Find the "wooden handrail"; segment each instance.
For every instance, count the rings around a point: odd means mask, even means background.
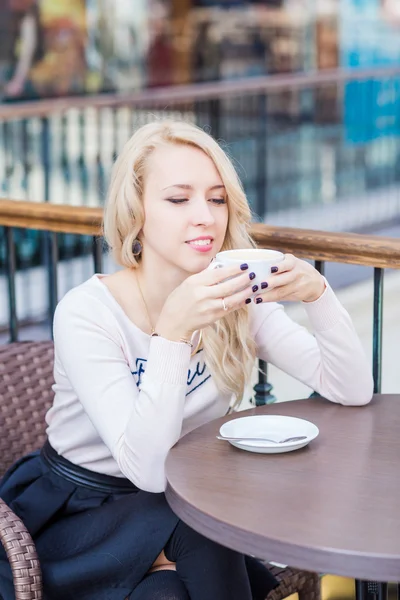
[[[260,247],[276,248],[284,252],[294,253],[298,257],[331,262],[337,262],[384,268],[400,268],[400,239],[373,235],[312,230],[284,227],[270,226],[262,224],[253,224],[252,229],[252,237]]]
[[[360,234],[331,232],[272,226],[261,224],[253,224],[251,230],[252,236],[260,248],[271,248],[292,253],[299,257],[315,260],[321,260],[385,268],[400,268],[400,239],[394,238]],[[101,234],[102,208],[62,205],[2,199],[0,203],[0,226],[4,226],[97,236]]]
[[[4,226],[51,231],[63,233],[73,233],[87,235],[100,235],[103,211],[101,207],[91,207],[64,205],[16,200],[0,199],[0,225]]]
[[[142,108],[149,108],[160,104],[164,108],[168,108],[169,103],[190,102],[209,99],[228,98],[250,94],[297,90],[329,84],[341,84],[352,81],[362,81],[400,76],[400,68],[396,66],[362,69],[355,68],[349,69],[329,69],[304,73],[268,75],[224,81],[200,83],[156,88],[135,92],[81,96],[76,96],[0,105],[0,120],[4,121],[37,117],[48,117],[52,115],[62,113],[69,109],[102,108],[116,108],[124,106],[136,106]]]

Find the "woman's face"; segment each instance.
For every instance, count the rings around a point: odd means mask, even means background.
[[[146,168],[143,199],[144,203],[145,221],[140,237],[143,247],[143,263],[153,264],[158,263],[164,268],[172,268],[187,275],[196,273],[206,268],[223,245],[228,222],[228,211],[226,191],[220,176],[212,160],[200,149],[188,146],[171,144],[156,149],[149,158]]]

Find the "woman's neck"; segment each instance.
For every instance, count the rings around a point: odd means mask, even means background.
[[[155,265],[149,264],[150,260],[146,262],[142,260],[137,268],[132,271],[134,275],[145,304],[151,321],[151,326],[154,327],[160,315],[165,302],[170,294],[186,279],[188,275],[180,270],[161,268],[159,264]]]

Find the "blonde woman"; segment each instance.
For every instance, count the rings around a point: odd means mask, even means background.
[[[1,484],[0,494],[23,519],[35,539],[41,560],[47,598],[83,600],[188,600],[263,600],[276,583],[268,570],[253,558],[245,557],[204,538],[180,521],[166,504],[164,463],[169,450],[187,431],[226,413],[233,399],[240,399],[257,356],[275,364],[334,402],[358,405],[369,403],[372,393],[372,379],[369,365],[348,315],[325,280],[311,265],[288,254],[257,290],[247,264],[211,270],[209,264],[220,249],[251,247],[249,206],[231,161],[210,135],[193,125],[177,122],[157,122],[142,127],[129,139],[114,167],[104,219],[104,234],[122,270],[110,275],[97,274],[67,294],[58,305],[54,321],[55,357],[55,400],[46,417],[48,441],[43,449],[15,464]],[[289,320],[277,299],[303,301],[315,335]],[[13,598],[5,572],[1,589],[5,600]]]

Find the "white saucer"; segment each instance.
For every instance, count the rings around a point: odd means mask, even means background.
[[[267,437],[278,441],[279,440],[296,436],[308,436],[304,440],[279,444],[261,441],[230,441],[232,445],[238,448],[252,452],[261,453],[280,453],[287,452],[299,449],[307,445],[318,436],[319,430],[317,426],[306,420],[293,417],[274,415],[262,415],[258,416],[253,416],[237,418],[225,423],[220,429],[220,435],[230,437]]]

